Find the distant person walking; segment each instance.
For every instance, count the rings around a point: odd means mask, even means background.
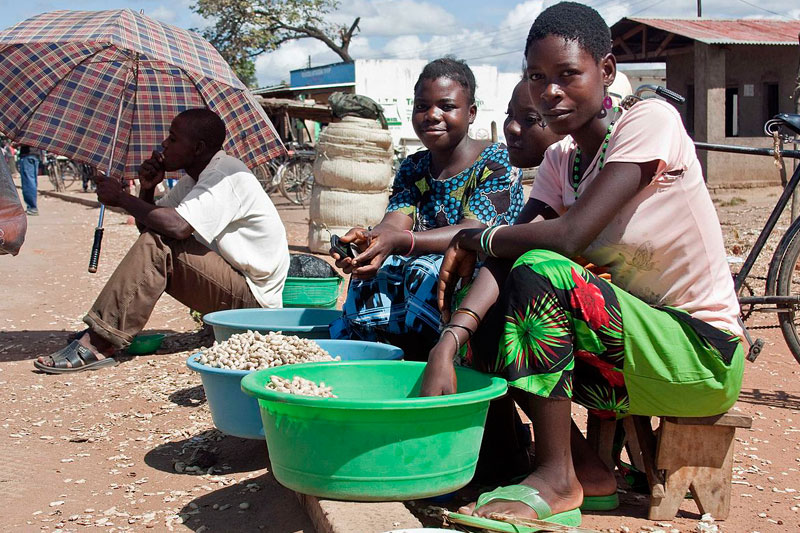
[[[19,149],[19,158],[18,165],[20,174],[23,197],[26,207],[26,213],[30,216],[38,216],[37,197],[37,178],[40,161],[39,156],[39,151],[26,145],[21,145]]]

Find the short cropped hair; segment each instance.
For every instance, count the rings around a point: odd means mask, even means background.
[[[417,91],[423,80],[435,80],[444,77],[452,80],[460,84],[467,92],[470,106],[475,103],[476,80],[472,71],[465,61],[450,56],[446,56],[441,58],[433,60],[424,67],[417,81],[414,86],[414,91]]]
[[[225,125],[221,118],[214,112],[206,108],[193,108],[182,112],[177,116],[186,120],[192,125],[191,134],[196,141],[204,141],[211,152],[214,153],[222,148],[225,141],[226,133]]]
[[[557,35],[567,40],[575,41],[598,62],[612,51],[612,42],[610,29],[597,11],[589,6],[574,2],[561,2],[546,9],[539,14],[531,26],[526,42],[525,53],[526,58],[532,42],[541,40],[550,35]]]

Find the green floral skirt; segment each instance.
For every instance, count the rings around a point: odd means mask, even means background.
[[[601,416],[645,415],[708,416],[727,411],[737,399],[742,380],[744,354],[741,341],[736,335],[720,330],[677,309],[652,307],[559,254],[543,250],[533,250],[520,257],[510,272],[497,303],[487,315],[480,329],[462,352],[465,363],[480,370],[504,376],[511,386],[546,398],[570,398]]]

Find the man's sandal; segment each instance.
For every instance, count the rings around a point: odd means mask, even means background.
[[[532,526],[521,525],[522,519],[515,523],[496,520],[457,513],[448,513],[448,519],[455,523],[481,528],[490,528],[494,531],[502,531],[512,533],[528,533],[546,529],[546,523],[537,528],[533,523],[538,522],[552,523],[568,526],[581,526],[581,514],[580,509],[574,509],[553,515],[551,508],[539,495],[538,489],[525,485],[513,485],[498,488],[493,491],[483,494],[478,498],[475,510],[491,502],[500,500],[524,503],[537,513],[538,520],[523,520]]]
[[[582,511],[609,511],[617,509],[620,503],[618,493],[615,492],[612,494],[601,496],[584,496],[583,502],[579,509]]]
[[[78,340],[83,337],[83,335],[90,332],[90,328],[86,328],[86,329],[76,332],[71,333],[67,338],[67,344],[69,344],[74,341]]]
[[[39,370],[46,373],[53,374],[74,373],[89,370],[94,370],[105,367],[118,365],[118,361],[113,358],[98,359],[97,355],[91,350],[74,340],[67,346],[55,352],[49,356],[53,362],[52,366],[44,365],[38,361],[34,361],[34,366]]]

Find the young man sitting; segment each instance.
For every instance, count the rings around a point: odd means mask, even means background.
[[[172,122],[168,137],[162,143],[163,153],[154,152],[140,167],[138,175],[141,187],[138,198],[122,191],[120,180],[97,176],[97,197],[104,205],[121,207],[134,217],[142,233],[110,278],[84,319],[90,328],[75,335],[68,346],[33,363],[36,368],[46,373],[69,373],[115,365],[114,352],[127,346],[144,327],[161,293],[166,292],[188,307],[204,314],[216,310],[256,307],[282,307],[281,295],[289,266],[289,255],[285,229],[274,206],[254,176],[242,162],[221,150],[226,135],[224,123],[215,113],[206,109],[191,109],[178,114]],[[187,173],[166,196],[154,203],[154,189],[164,178],[164,173],[183,169]]]

